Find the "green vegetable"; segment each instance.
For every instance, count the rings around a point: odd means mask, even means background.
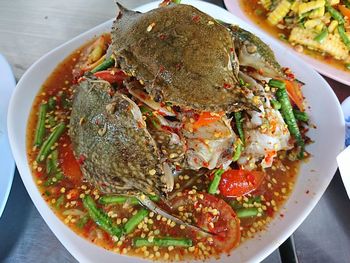
[[[346,7],[349,8],[350,8],[350,1],[349,0],[345,0],[343,1]]]
[[[293,113],[296,119],[301,121],[306,122],[309,120],[309,117],[306,112],[302,112],[296,109],[293,109]]]
[[[134,230],[138,225],[138,224],[142,222],[142,221],[149,213],[150,212],[146,209],[141,209],[133,216],[128,220],[124,226],[124,231],[127,235],[128,234],[134,231]]]
[[[107,196],[107,195],[99,198],[99,203],[106,205],[111,204],[120,204],[128,202],[133,205],[139,204],[139,200],[135,197],[129,196]],[[151,199],[149,200],[151,200],[155,202],[159,201],[159,197],[154,195],[147,196]]]
[[[38,120],[36,130],[35,132],[34,145],[39,146],[41,146],[43,142],[43,140],[45,133],[45,123],[48,106],[46,103],[44,103],[40,105],[39,112]]]
[[[122,233],[122,229],[114,225],[108,215],[106,214],[101,210],[97,207],[92,197],[88,195],[82,199],[84,207],[86,208],[92,220],[101,228],[113,236],[121,237]]]
[[[48,105],[50,110],[54,110],[56,105],[56,102],[54,98],[52,97],[50,97],[48,101]]]
[[[340,36],[343,42],[350,51],[350,40],[345,31],[344,25],[338,25],[337,29],[338,28],[339,37]]]
[[[243,149],[243,145],[242,141],[239,138],[235,141],[234,146],[235,151],[232,159],[233,162],[236,162],[240,157]]]
[[[58,164],[58,152],[56,148],[51,154],[51,158],[47,158],[46,161],[46,170],[47,174],[55,173],[57,172]]]
[[[66,126],[65,123],[60,123],[54,128],[52,133],[49,136],[44,142],[42,145],[40,150],[36,159],[37,162],[41,162],[45,160],[52,150],[51,147],[53,147],[63,133],[65,129]]]
[[[270,101],[274,109],[279,110],[281,108],[281,104],[276,100],[272,99]]]
[[[48,178],[48,180],[43,184],[46,186],[50,186],[55,184],[62,180],[64,178],[64,174],[60,171],[53,176]]]
[[[56,201],[55,205],[57,209],[61,207],[64,201],[64,195],[61,195]]]
[[[251,207],[253,208],[244,208],[236,210],[236,215],[240,218],[244,218],[257,216],[259,212],[257,208],[255,207]]]
[[[94,73],[104,70],[108,69],[110,67],[114,66],[115,62],[114,58],[110,57],[110,58],[104,60],[101,64],[96,66],[95,68],[90,71],[93,73]]]
[[[76,224],[79,228],[83,228],[85,226],[89,219],[90,218],[89,215],[86,215],[84,216],[78,220]]]
[[[216,194],[218,187],[219,184],[221,179],[221,175],[225,172],[223,171],[225,170],[219,169],[215,171],[213,180],[212,181],[209,186],[208,193],[211,194]]]
[[[326,28],[322,30],[314,39],[316,41],[320,43],[321,43],[325,40],[328,35],[328,29]]]
[[[339,12],[334,8],[328,4],[326,4],[326,9],[334,19],[338,21],[339,25],[341,25],[345,23],[345,22],[344,18],[340,12]]]
[[[270,80],[269,82],[269,86],[278,88],[276,92],[276,96],[281,105],[281,113],[286,123],[291,134],[296,140],[297,144],[300,148],[299,156],[298,156],[301,160],[304,156],[304,154],[305,144],[301,134],[295,117],[293,113],[293,109],[290,102],[286,89],[286,86],[284,82],[279,80]]]
[[[192,240],[187,238],[178,238],[168,237],[165,237],[161,238],[154,238],[151,242],[149,238],[137,238],[133,239],[133,246],[136,247],[150,246],[167,247],[171,246],[178,247],[191,247],[192,245]]]
[[[242,123],[243,122],[242,113],[240,112],[234,112],[235,121],[238,133],[242,142],[243,142],[244,145],[245,143],[245,139]]]
[[[346,69],[350,70],[350,63],[346,63],[345,66]]]

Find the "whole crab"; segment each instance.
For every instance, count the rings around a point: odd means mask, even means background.
[[[252,90],[241,84],[240,68],[244,67],[269,77],[282,76],[282,71],[269,47],[252,34],[236,26],[222,24],[206,14],[191,6],[182,4],[172,4],[143,13],[131,11],[118,4],[120,12],[112,27],[112,43],[110,49],[118,67],[129,76],[124,82],[123,92],[116,90],[107,82],[87,77],[77,87],[71,115],[70,133],[76,157],[84,156],[84,161],[81,166],[84,176],[103,192],[123,194],[156,194],[161,195],[172,190],[174,184],[173,173],[186,169],[198,170],[202,168],[214,169],[220,167],[227,167],[232,161],[233,146],[236,136],[230,124],[231,113],[244,109],[252,111],[259,110],[262,101],[255,96]]]

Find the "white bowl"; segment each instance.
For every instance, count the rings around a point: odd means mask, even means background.
[[[340,106],[337,98],[330,87],[321,76],[273,39],[237,18],[225,10],[215,5],[199,1],[183,1],[193,5],[212,16],[228,22],[235,23],[259,36],[272,47],[280,63],[291,68],[295,73],[298,79],[306,83],[303,92],[311,109],[309,112],[312,122],[317,125],[317,129],[311,129],[308,134],[315,142],[306,148],[313,156],[307,163],[303,164],[294,191],[282,209],[283,218],[277,216],[269,226],[267,231],[260,232],[255,238],[245,242],[232,252],[230,257],[223,256],[221,260],[213,260],[209,262],[242,262],[261,261],[278,247],[286,239],[293,233],[311,211],[327,188],[336,170],[336,156],[342,150],[344,142],[344,122]],[[109,30],[113,21],[108,21],[77,37],[46,54],[28,69],[19,82],[11,100],[8,117],[8,132],[13,153],[21,176],[27,190],[35,205],[50,228],[61,242],[75,258],[82,262],[143,262],[143,259],[119,255],[103,249],[91,243],[77,235],[59,220],[41,196],[35,184],[29,168],[26,152],[26,130],[27,122],[33,101],[40,87],[56,66],[74,50],[96,35]],[[136,9],[143,12],[157,7],[158,2],[154,2]]]
[[[316,70],[322,74],[328,77],[343,83],[350,86],[350,72],[339,69],[333,66],[325,61],[320,60],[306,54],[300,53],[294,50],[292,46],[284,41],[275,38],[278,42],[287,48],[289,52],[301,57],[304,61]],[[259,30],[259,26],[243,11],[241,7],[240,0],[224,0],[225,5],[230,12],[239,18],[248,23],[258,30]]]

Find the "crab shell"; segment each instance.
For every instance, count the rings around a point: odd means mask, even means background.
[[[77,159],[82,159],[81,169],[85,178],[102,192],[109,193],[131,194],[136,193],[159,194],[165,191],[164,175],[157,146],[147,129],[138,106],[130,99],[119,93],[115,93],[111,85],[106,81],[86,79],[75,87],[75,95],[72,108],[69,134],[72,141],[74,153]]]
[[[118,65],[127,73],[134,76],[144,85],[146,90],[155,101],[170,102],[185,109],[189,108],[194,110],[215,112],[222,111],[229,112],[244,109],[253,108],[251,101],[246,96],[246,90],[237,85],[237,76],[238,68],[232,36],[228,28],[220,24],[213,18],[191,6],[183,4],[172,4],[143,13],[128,10],[118,4],[121,10],[112,27],[112,42],[111,49]]]

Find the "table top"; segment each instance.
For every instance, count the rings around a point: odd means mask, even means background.
[[[72,1],[66,0],[56,1],[34,0],[0,1],[0,51],[8,60],[12,67],[17,80],[21,77],[27,68],[45,53],[75,36],[115,16],[115,5],[113,0],[78,0]],[[77,262],[61,244],[47,226],[37,211],[29,197],[17,172],[16,172],[8,203],[0,220],[0,262]],[[350,262],[350,225],[347,221],[350,217],[349,201],[338,172],[337,172],[326,192],[316,207],[293,235],[294,243],[297,259],[301,262]],[[341,102],[350,94],[350,87],[325,77]],[[264,262],[291,262],[282,249],[271,254]],[[149,0],[125,0],[120,2],[130,8],[149,2]],[[212,3],[223,6],[222,0],[211,0]]]

